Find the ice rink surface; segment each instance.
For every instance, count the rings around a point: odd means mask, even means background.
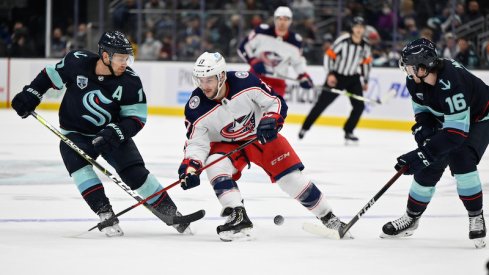
[[[403,175],[352,228],[353,240],[329,240],[307,233],[301,229],[303,222],[319,222],[313,215],[271,183],[265,173],[255,166],[245,172],[238,184],[245,200],[245,205],[255,227],[253,241],[227,243],[220,241],[215,228],[225,220],[219,216],[221,208],[205,176],[201,177],[202,183],[199,187],[186,191],[177,186],[168,191],[183,214],[205,208],[207,214],[204,219],[192,224],[193,235],[181,235],[155,218],[143,207],[139,207],[121,216],[121,226],[126,235],[120,238],[108,238],[97,230],[81,234],[97,223],[98,218],[86,205],[64,167],[58,149],[59,139],[32,117],[22,120],[11,110],[0,110],[0,274],[129,274],[387,274],[391,275],[412,274],[486,274],[485,264],[489,259],[489,248],[476,250],[468,237],[468,220],[466,212],[457,194],[454,180],[447,171],[438,185],[436,193],[417,230],[412,237],[398,240],[379,239],[382,225],[404,213],[411,177]],[[378,192],[395,173],[393,167],[396,156],[416,148],[410,133],[359,129],[355,132],[360,138],[359,146],[344,146],[341,128],[315,126],[302,141],[297,138],[299,125],[287,124],[281,133],[288,138],[306,166],[305,172],[325,194],[337,215],[346,223]],[[150,116],[146,126],[135,139],[150,171],[166,186],[177,180],[177,170],[183,155],[182,149],[185,139],[184,118]],[[137,202],[106,177],[100,174],[114,209],[117,213]],[[489,154],[486,154],[479,167],[484,193],[488,196],[489,180]],[[38,112],[58,128],[57,112],[42,111]],[[286,218],[282,227],[273,224],[273,217],[279,214]],[[106,162],[99,160],[103,165],[114,171]],[[485,211],[489,213],[486,202]]]

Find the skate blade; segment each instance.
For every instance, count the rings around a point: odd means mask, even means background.
[[[342,239],[353,239],[353,237],[350,232],[347,232],[343,238],[341,238],[339,232],[336,230],[330,229],[324,226],[325,225],[321,225],[310,223],[304,223],[302,229],[307,232],[316,235],[328,238],[329,239],[333,239],[337,240]]]
[[[250,241],[254,239],[254,238],[251,233],[252,228],[246,228],[238,232],[228,231],[224,231],[218,234],[221,240],[225,242],[238,241],[240,242],[245,241]]]
[[[389,235],[382,232],[379,237],[385,239],[397,239],[405,237],[408,237],[413,235],[414,231],[408,231],[395,235]]]
[[[473,239],[475,247],[478,249],[481,249],[486,247],[485,239],[483,238],[476,238],[478,239]]]

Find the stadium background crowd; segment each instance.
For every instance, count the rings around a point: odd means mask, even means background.
[[[437,43],[440,55],[458,60],[468,68],[489,69],[489,1],[475,0],[341,0],[337,1],[319,0],[232,0],[226,1],[182,0],[115,0],[111,1],[79,0],[66,1],[52,0],[53,5],[50,49],[47,54],[45,47],[46,1],[30,0],[4,0],[0,5],[0,57],[47,57],[60,58],[70,50],[77,49],[96,50],[96,43],[102,31],[109,29],[121,30],[129,35],[135,48],[137,60],[193,61],[204,51],[219,51],[231,62],[242,62],[236,51],[240,42],[250,30],[263,23],[271,24],[273,12],[277,6],[286,5],[293,10],[293,23],[291,28],[303,37],[304,54],[309,65],[322,65],[324,52],[341,32],[348,29],[348,22],[355,16],[363,16],[368,24],[367,37],[373,45],[374,66],[396,67],[400,49],[406,42],[422,36]],[[99,3],[103,3],[102,22],[92,15],[100,13]]]

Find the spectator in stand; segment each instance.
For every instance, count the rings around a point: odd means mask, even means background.
[[[63,34],[61,28],[57,27],[53,30],[52,36],[51,43],[50,57],[55,57],[60,58],[65,56],[67,52],[67,42],[66,38]]]
[[[394,17],[395,13],[393,12],[391,7],[387,4],[385,4],[382,9],[382,12],[378,19],[376,23],[376,26],[379,31],[379,35],[385,40],[391,40],[392,38],[392,32],[394,25]]]
[[[454,58],[457,52],[457,43],[454,35],[452,34],[454,33],[449,32],[444,35],[444,45],[442,51],[441,49],[442,56],[443,58],[452,59]]]
[[[133,14],[129,12],[132,9],[137,9],[137,4],[135,0],[124,0],[122,4],[117,4],[112,15],[112,22],[115,29],[123,30],[122,31],[130,34],[135,37],[136,28],[133,26],[137,26],[137,18],[136,14]]]
[[[67,48],[71,50],[82,49],[87,49],[87,26],[84,22],[78,25],[78,27],[77,32],[75,37],[70,40],[72,41],[68,42]]]
[[[401,32],[403,35],[403,40],[407,41],[411,41],[418,38],[419,36],[419,31],[416,25],[416,22],[414,18],[412,17],[408,17],[404,19],[404,27],[405,27]]]
[[[152,31],[147,31],[145,34],[145,39],[144,41],[139,48],[138,59],[143,60],[156,60],[159,58],[161,49],[162,48],[162,44],[159,40],[154,38],[154,35]]]
[[[263,17],[262,19],[261,15],[253,15],[250,21],[251,28],[254,29],[258,27],[259,25],[263,23]]]
[[[160,51],[159,58],[159,60],[172,60],[172,39],[171,37],[167,35],[168,36],[164,36],[162,40],[162,47]]]
[[[291,5],[291,8],[293,11],[295,19],[299,22],[302,20],[314,18],[314,4],[309,1],[310,0],[294,0]]]
[[[480,9],[478,1],[474,0],[470,0],[467,5],[468,9],[466,16],[467,22],[472,21],[484,16],[481,12]]]
[[[13,33],[11,37],[12,43],[8,48],[8,52],[9,56],[14,57],[31,57],[35,56],[35,47],[33,43],[29,37],[28,29],[24,25],[22,22],[16,22],[13,29]]]
[[[246,0],[245,3],[246,9],[249,10],[263,10],[263,4],[261,2],[263,1],[251,0]]]
[[[159,21],[163,19],[163,15],[160,13],[146,13],[145,16],[145,20],[146,26],[148,29],[152,29],[157,25]],[[166,4],[162,1],[158,0],[149,0],[144,6],[144,8],[148,10],[157,9],[164,9]]]
[[[467,38],[462,37],[458,39],[458,50],[459,50],[454,59],[459,62],[463,65],[468,68],[475,68],[479,66],[480,62],[476,52],[474,51],[469,42]]]

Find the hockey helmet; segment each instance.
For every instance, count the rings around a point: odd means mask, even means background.
[[[287,17],[291,19],[292,21],[292,12],[290,8],[286,6],[280,6],[275,10],[274,14],[274,18],[284,16],[282,17]]]
[[[209,99],[214,99],[218,97],[226,80],[226,63],[224,57],[220,53],[216,52],[213,53],[205,52],[199,56],[193,67],[193,81],[195,86],[201,88],[201,78],[205,78],[213,76],[217,76],[218,83],[217,92],[215,96]]]
[[[103,52],[107,52],[112,62],[112,58],[115,53],[123,54],[127,54],[131,57],[127,60],[128,64],[134,60],[133,56],[134,56],[133,50],[131,44],[127,38],[122,32],[118,31],[108,31],[103,34],[100,39],[98,45],[98,54],[102,59]]]
[[[350,28],[351,30],[354,26],[359,25],[366,27],[365,26],[365,22],[364,18],[360,16],[357,16],[352,19],[351,18],[350,24]]]
[[[435,44],[431,41],[425,38],[419,38],[409,43],[402,49],[401,54],[401,58],[399,61],[399,66],[403,71],[407,72],[407,66],[412,66],[415,73],[417,74],[418,68],[423,67],[429,72],[436,68],[439,62],[439,58],[437,53]]]

